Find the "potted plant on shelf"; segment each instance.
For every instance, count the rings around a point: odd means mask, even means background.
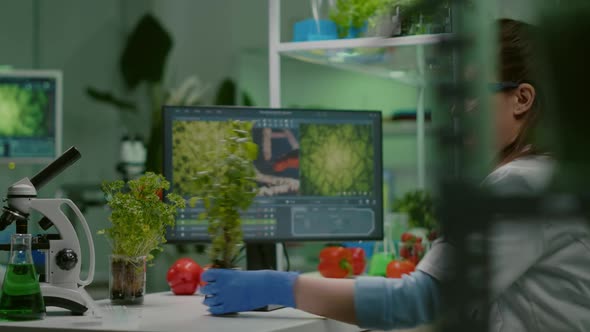
[[[145,292],[146,276],[146,263],[153,259],[154,250],[162,250],[161,245],[166,242],[165,237],[166,228],[174,226],[177,209],[185,207],[185,201],[181,196],[171,193],[166,196],[167,202],[163,201],[161,197],[163,191],[169,189],[169,182],[162,176],[149,172],[138,178],[126,182],[120,180],[112,182],[104,182],[102,188],[112,212],[109,219],[113,226],[98,232],[107,236],[111,247],[109,288],[111,302],[115,304],[142,304]]]
[[[391,12],[393,5],[393,0],[337,0],[335,5],[330,12],[330,19],[336,23],[338,27],[340,37],[354,38],[358,36],[365,27],[369,24],[372,28],[376,23],[376,21],[370,19],[377,16],[381,16],[385,13]]]
[[[392,0],[391,3],[395,11],[396,21],[400,23],[397,34],[406,35],[412,35],[432,33],[446,33],[451,32],[451,20],[450,5],[448,1],[411,0]]]
[[[416,190],[405,193],[401,198],[394,201],[392,208],[393,212],[404,213],[408,214],[408,224],[410,228],[421,228],[430,231],[436,229],[438,225],[434,213],[434,203],[430,193],[424,190]]]
[[[252,138],[253,122],[229,121],[217,128],[221,131],[215,139],[208,152],[209,157],[201,163],[200,168],[195,177],[192,189],[195,195],[189,202],[193,207],[198,203],[203,205],[205,212],[201,214],[200,219],[208,220],[208,230],[212,243],[208,253],[212,267],[219,268],[235,268],[234,264],[242,243],[242,236],[240,212],[248,209],[252,204],[257,193],[256,172],[253,162],[258,157],[258,147]],[[213,129],[211,134],[215,135]]]
[[[401,241],[399,251],[401,257],[411,260],[416,264],[424,255],[428,249],[431,242],[437,238],[438,234],[438,224],[435,217],[434,210],[434,203],[432,198],[428,191],[420,190],[407,192],[404,196],[394,202],[393,207],[394,212],[407,214],[409,229],[400,236]]]

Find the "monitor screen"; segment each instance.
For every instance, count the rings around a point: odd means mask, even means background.
[[[0,73],[0,162],[22,162],[45,163],[57,157],[61,152],[61,73],[57,71],[9,71]]]
[[[218,142],[217,131],[224,130],[224,122],[231,120],[253,121],[252,137],[259,147],[258,159],[254,161],[258,194],[250,209],[242,213],[242,226],[245,242],[266,242],[328,240],[362,240],[381,239],[383,234],[382,151],[381,113],[372,111],[344,111],[202,107],[170,107],[164,107],[164,174],[171,183],[171,191],[187,198],[197,195],[192,188],[200,162]],[[179,210],[176,226],[168,230],[167,239],[172,242],[208,241],[207,220],[200,220],[199,216],[205,209],[201,206]]]

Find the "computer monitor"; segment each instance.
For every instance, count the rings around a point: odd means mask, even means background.
[[[48,163],[61,154],[62,80],[61,71],[27,71],[15,70],[13,71],[0,71],[0,163],[12,162],[23,163]]]
[[[242,226],[245,242],[250,243],[296,241],[378,240],[383,238],[382,141],[381,112],[372,111],[341,111],[255,108],[213,107],[184,107],[166,106],[164,110],[164,174],[171,183],[171,191],[188,198],[196,194],[191,190],[194,177],[199,170],[199,160],[216,144],[215,131],[224,129],[218,125],[220,121],[239,120],[254,122],[253,139],[259,146],[258,159],[254,162],[259,192],[252,207],[242,214]],[[176,226],[167,232],[168,242],[197,242],[209,240],[206,220],[199,220],[199,214],[205,210],[200,206],[179,211]]]

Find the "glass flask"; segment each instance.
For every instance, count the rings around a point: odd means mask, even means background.
[[[30,320],[43,319],[45,316],[45,307],[37,275],[34,266],[31,251],[31,234],[13,234],[11,238],[11,250],[9,263],[2,286],[2,291],[0,294],[0,319],[13,320]]]

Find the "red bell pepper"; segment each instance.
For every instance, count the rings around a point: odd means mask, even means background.
[[[327,278],[345,278],[352,274],[352,254],[347,248],[339,247],[325,247],[320,253],[320,262],[318,266],[318,269],[321,275]]]
[[[363,248],[353,247],[351,248],[347,248],[351,253],[353,274],[356,276],[360,275],[365,271],[366,263],[366,257],[365,252]]]

